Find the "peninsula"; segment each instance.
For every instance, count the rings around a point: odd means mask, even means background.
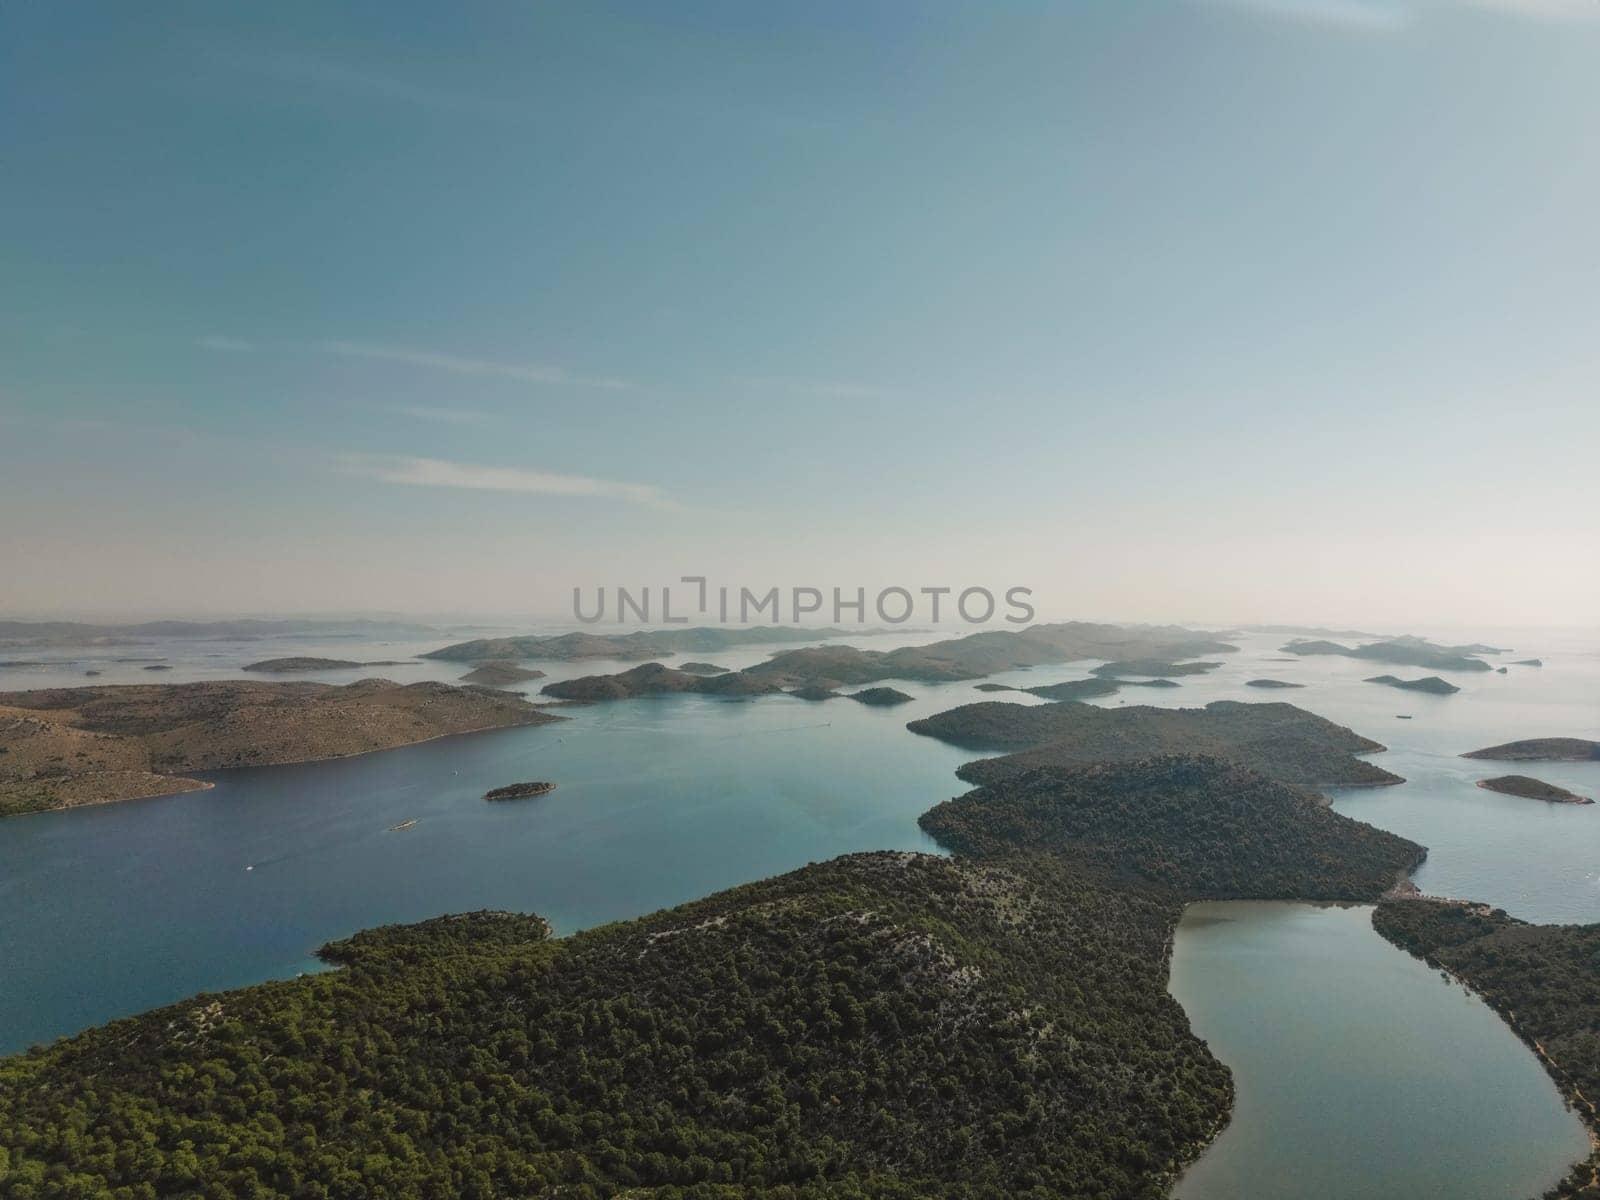
[[[191,790],[209,785],[183,777],[186,772],[288,763],[355,755],[466,732],[551,722],[560,719],[513,695],[430,682],[403,685],[375,677],[344,686],[306,682],[219,681],[178,684],[53,688],[0,694],[0,816]]]
[[[1586,761],[1600,759],[1600,741],[1566,737],[1553,737],[1519,740],[1465,753],[1461,757],[1476,759],[1504,761]]]

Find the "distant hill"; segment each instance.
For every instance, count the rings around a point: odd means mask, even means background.
[[[1439,646],[1420,638],[1404,637],[1371,643],[1353,648],[1327,640],[1296,640],[1280,648],[1283,652],[1303,656],[1326,655],[1349,657],[1384,663],[1447,671],[1488,671],[1491,666],[1474,655],[1482,653],[1501,653],[1497,648],[1475,644],[1459,646]]]
[[[496,659],[574,661],[588,658],[633,659],[654,659],[687,652],[707,653],[754,645],[808,642],[822,639],[870,636],[881,631],[872,629],[806,628],[791,626],[758,626],[754,627],[703,627],[663,630],[646,630],[615,634],[570,633],[559,635],[533,635],[479,639],[452,644],[427,653],[423,657],[453,661],[480,661]]]
[[[647,663],[621,673],[589,676],[555,682],[542,687],[542,694],[559,699],[587,701],[612,700],[683,693],[725,696],[743,696],[775,693],[783,690],[779,683],[738,672],[704,676],[676,670],[659,663]]]
[[[1460,688],[1436,676],[1430,676],[1407,680],[1388,674],[1367,678],[1365,682],[1380,684],[1404,690],[1414,691],[1437,695],[1449,695],[1459,692]]]
[[[1461,756],[1467,758],[1506,761],[1586,761],[1600,758],[1600,742],[1580,738],[1552,737],[1519,740],[1465,753]]]

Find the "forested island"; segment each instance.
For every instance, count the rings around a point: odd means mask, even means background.
[[[1300,689],[1306,685],[1269,678],[1259,678],[1246,681],[1246,686],[1262,689]]]
[[[1104,762],[1124,762],[1157,754],[1205,754],[1238,763],[1279,781],[1305,787],[1386,785],[1402,782],[1401,778],[1355,755],[1382,751],[1383,745],[1287,703],[1214,702],[1200,709],[1170,709],[1140,706],[1106,708],[1078,703],[1027,705],[989,701],[961,706],[909,724],[911,731],[975,750],[1011,750],[1016,752],[965,764],[956,773],[975,785],[993,782],[1008,774],[1045,766],[1073,766]]]
[[[850,698],[869,706],[892,706],[912,701],[913,697],[899,690],[887,687],[873,687],[847,694]]]
[[[544,796],[555,790],[557,784],[547,781],[530,781],[506,785],[492,789],[485,793],[483,798],[487,801],[504,801]]]
[[[1532,777],[1520,775],[1508,775],[1478,781],[1476,786],[1483,789],[1514,796],[1553,803],[1585,805],[1595,803],[1592,799],[1578,795],[1567,790]]]
[[[223,681],[157,685],[93,686],[0,693],[0,816],[193,790],[209,785],[183,777],[186,772],[297,762],[354,755],[465,732],[546,723],[560,719],[510,694],[429,682],[401,685],[382,679],[369,679],[343,686],[306,682]]]

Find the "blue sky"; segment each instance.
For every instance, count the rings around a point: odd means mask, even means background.
[[[661,582],[691,572],[754,585],[1031,585],[1046,616],[1591,624],[1600,608],[1600,137],[1600,4],[1593,0],[1190,0],[1043,4],[391,3],[5,5],[0,18],[0,512],[0,611],[260,612],[353,608],[562,613],[575,585]]]

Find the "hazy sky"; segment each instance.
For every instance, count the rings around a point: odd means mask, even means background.
[[[1600,621],[1600,0],[1174,0],[1170,3],[637,3],[315,3],[4,4],[0,21],[0,613],[382,609],[565,613],[573,585],[662,583],[689,572],[750,586],[1031,585],[1042,616],[1519,624]]]

